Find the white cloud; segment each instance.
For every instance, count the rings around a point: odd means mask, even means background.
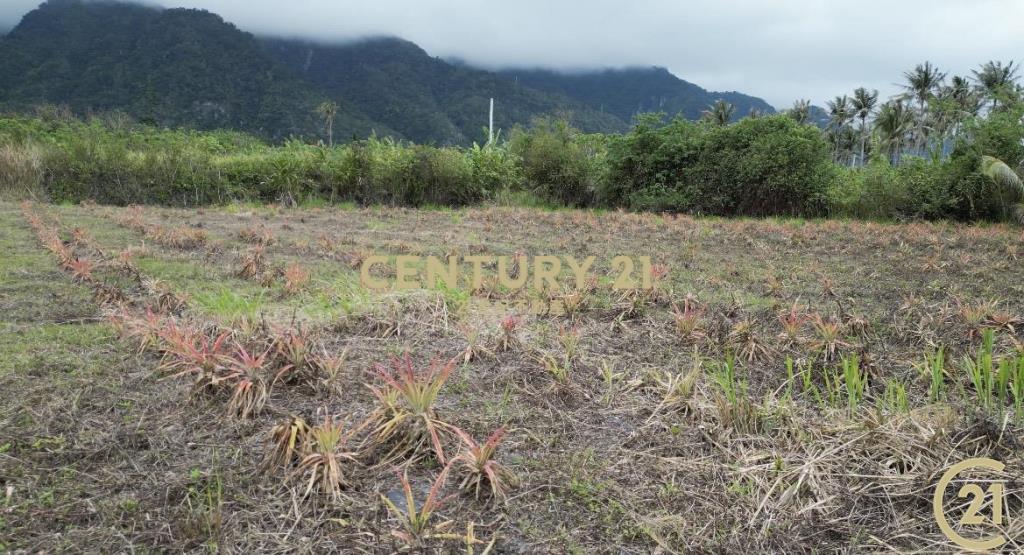
[[[1008,0],[862,0],[859,4],[826,0],[633,0],[519,0],[515,2],[492,0],[292,0],[286,3],[263,0],[158,0],[162,5],[205,8],[251,32],[339,40],[377,34],[396,35],[416,42],[433,55],[457,57],[486,67],[525,66],[579,68],[661,64],[685,79],[714,90],[735,90],[763,97],[778,107],[788,106],[795,98],[809,97],[817,104],[860,85],[881,89],[883,96],[897,93],[902,72],[927,59],[952,73],[962,74],[990,59],[1009,60],[1024,53],[1024,42],[1019,27],[1024,18],[1024,1]],[[0,8],[0,21],[13,20],[35,5],[36,1],[5,0]]]

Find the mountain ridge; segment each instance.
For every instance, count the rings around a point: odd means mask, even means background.
[[[501,74],[524,82],[529,86],[546,90],[557,90],[584,101],[593,106],[601,106],[628,122],[637,114],[648,112],[664,112],[670,118],[680,114],[689,119],[697,119],[710,104],[720,99],[730,102],[736,108],[734,118],[745,117],[753,108],[765,113],[774,113],[775,109],[764,100],[734,91],[726,92],[710,91],[680,78],[661,66],[608,68],[599,70],[575,72],[561,72],[545,69],[512,69],[498,70]]]
[[[734,103],[738,118],[754,107],[764,112],[775,111],[763,100],[737,92],[714,93],[677,77],[664,68],[624,68],[577,72],[519,69],[491,71],[434,57],[416,44],[398,37],[382,36],[338,43],[252,35],[206,10],[167,8],[113,0],[49,0],[24,16],[16,26],[0,38],[0,109],[22,111],[40,103],[66,104],[79,114],[118,110],[142,120],[164,126],[240,129],[278,142],[292,136],[307,139],[323,137],[323,123],[315,108],[324,101],[335,101],[339,106],[334,128],[339,141],[375,134],[433,144],[467,144],[484,140],[489,98],[496,98],[495,127],[507,130],[541,116],[564,115],[586,132],[619,132],[627,129],[634,114],[644,111],[661,111],[694,119],[718,97]]]

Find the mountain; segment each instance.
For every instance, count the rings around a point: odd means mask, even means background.
[[[774,113],[775,109],[762,99],[735,92],[711,92],[677,77],[664,68],[658,67],[640,68],[610,69],[598,71],[567,73],[536,69],[518,69],[502,70],[501,74],[520,84],[540,90],[560,93],[581,101],[594,108],[628,122],[638,113],[651,112],[665,112],[669,118],[680,115],[688,119],[697,119],[706,108],[720,98],[735,105],[735,119],[748,115],[752,109],[767,113]]]
[[[273,139],[309,134],[320,126],[313,109],[324,95],[267,57],[257,39],[206,11],[186,9],[160,9],[127,3],[50,0],[26,15],[10,33],[0,39],[0,107],[19,111],[44,102],[66,104],[79,113],[121,110],[143,120],[151,120],[166,126],[188,126],[202,129],[233,128],[249,131]],[[364,115],[342,108],[336,128],[363,136],[377,125]]]
[[[488,71],[433,57],[413,43],[396,38],[377,38],[342,44],[320,44],[302,40],[254,37],[212,13],[190,9],[166,9],[108,0],[49,0],[28,14],[10,32],[0,38],[0,110],[23,111],[41,103],[65,104],[81,114],[118,110],[164,127],[239,128],[278,142],[291,136],[307,139],[323,137],[323,122],[315,108],[326,100],[339,104],[333,132],[339,141],[375,134],[433,144],[467,144],[484,139],[490,97],[495,99],[495,126],[503,131],[543,115],[566,115],[577,127],[589,132],[618,132],[626,130],[635,112],[660,111],[692,118],[720,97],[737,105],[737,116],[746,115],[751,108],[773,111],[764,101],[737,93],[713,93],[678,78],[662,68],[639,68],[566,74],[540,70]]]
[[[458,144],[485,140],[490,97],[496,99],[495,128],[508,130],[516,123],[527,123],[538,114],[567,114],[574,123],[586,132],[617,132],[627,128],[626,121],[592,108],[585,103],[556,91],[546,92],[523,86],[492,72],[449,63],[431,56],[414,43],[397,38],[381,37],[347,44],[327,45],[295,40],[263,39],[265,52],[306,80],[377,121],[382,121],[412,141]]]
[[[823,129],[825,129],[830,124],[831,118],[827,110],[817,105],[813,105],[810,107],[809,118],[809,122]]]

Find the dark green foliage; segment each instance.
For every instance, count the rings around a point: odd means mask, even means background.
[[[980,171],[981,156],[987,155],[1006,160],[1011,168],[1019,167],[1024,158],[1024,127],[1019,123],[1024,115],[1024,104],[1008,102],[985,118],[975,117],[966,121],[963,132],[948,158],[924,159],[912,156],[904,156],[899,166],[893,167],[884,156],[878,156],[864,168],[840,170],[841,176],[831,194],[831,210],[834,215],[883,219],[918,219],[995,220],[1006,219],[1010,199],[1004,198],[1005,193]]]
[[[122,110],[138,119],[166,126],[186,126],[202,129],[230,128],[244,129],[275,140],[316,129],[317,119],[313,111],[320,94],[265,56],[255,38],[205,11],[178,9],[162,10],[133,4],[52,0],[26,15],[20,24],[0,42],[0,106],[22,110],[43,102],[67,104],[78,114]],[[372,124],[358,114],[346,113],[339,116],[339,129],[367,134]]]
[[[376,38],[343,45],[325,45],[292,40],[264,40],[263,45],[267,53],[334,98],[339,98],[376,121],[382,122],[405,138],[418,143],[464,144],[485,140],[489,98],[496,98],[495,127],[509,130],[517,123],[524,123],[539,115],[566,113],[573,123],[588,132],[623,131],[627,126],[626,122],[610,114],[605,114],[565,95],[528,88],[495,73],[454,64],[432,57],[415,44],[396,38]]]
[[[87,200],[110,204],[153,203],[176,205],[198,205],[239,200],[292,203],[315,198],[364,203],[384,203],[416,206],[431,204],[452,206],[480,202],[499,192],[519,187],[521,180],[517,158],[504,147],[440,148],[373,138],[333,148],[319,147],[292,141],[274,148],[246,135],[228,132],[207,133],[163,130],[129,123],[120,118],[94,119],[86,123],[74,119],[0,118],[0,146],[16,148],[13,156],[5,150],[1,160],[12,160],[20,167],[37,159],[42,170],[43,191],[51,200],[76,202]],[[36,185],[26,182],[21,188]]]
[[[708,93],[661,70],[628,70],[619,74],[581,77],[584,87],[570,86],[578,76],[563,76],[566,86],[548,86],[561,77],[551,73],[539,89],[505,75],[451,63],[430,56],[415,44],[395,38],[380,38],[338,45],[325,45],[295,40],[256,38],[206,11],[158,8],[112,1],[50,0],[26,15],[19,25],[0,40],[0,110],[30,111],[37,103],[67,104],[79,116],[119,110],[139,121],[161,126],[242,130],[279,143],[291,137],[328,142],[324,118],[315,112],[325,101],[337,103],[338,111],[333,120],[333,135],[340,143],[376,135],[435,145],[467,145],[485,140],[489,98],[496,99],[495,126],[506,131],[540,116],[563,115],[585,132],[624,132],[636,107],[652,106],[666,97],[667,107],[696,118],[714,94],[738,106],[737,116],[747,114],[750,105],[771,112],[765,102],[735,93]],[[635,72],[644,79],[630,84]]]
[[[604,194],[604,202],[639,209],[668,210],[696,213],[730,215],[815,215],[824,212],[828,190],[834,177],[834,170],[829,160],[829,147],[816,128],[799,124],[784,115],[758,118],[746,118],[733,125],[719,126],[676,119],[665,127],[656,127],[657,120],[649,117],[641,118],[632,132],[612,139],[609,144],[609,175]]]
[[[588,206],[593,204],[602,181],[605,167],[603,138],[599,136],[585,136],[562,120],[542,118],[535,121],[528,131],[521,128],[514,129],[510,141],[511,151],[522,159],[523,171],[526,180],[535,193],[543,199],[567,206]]]
[[[691,120],[700,118],[703,111],[717,100],[723,100],[735,106],[734,120],[747,115],[755,108],[763,113],[773,113],[774,109],[761,99],[734,92],[712,92],[678,78],[664,67],[611,69],[602,71],[568,74],[545,70],[504,70],[502,74],[532,88],[563,94],[581,101],[593,109],[605,111],[629,123],[636,114],[651,111],[665,112],[671,117],[678,115]]]

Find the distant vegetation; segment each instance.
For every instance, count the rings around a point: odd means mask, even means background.
[[[496,144],[469,147],[436,147],[376,138],[327,147],[335,106],[321,104],[316,116],[324,121],[325,139],[316,145],[294,140],[275,147],[245,133],[162,130],[115,115],[78,120],[66,108],[41,108],[34,117],[16,116],[0,119],[0,183],[6,196],[43,196],[55,201],[195,205],[243,200],[297,203],[316,201],[456,206],[482,202],[539,202],[554,206],[604,207],[717,215],[770,216],[829,216],[886,219],[1019,220],[1024,213],[1020,174],[1024,156],[1024,102],[1014,66],[984,65],[968,86],[966,80],[954,79],[955,89],[933,74],[927,90],[916,87],[919,74],[936,72],[928,63],[907,74],[908,95],[875,106],[876,94],[858,89],[856,104],[842,97],[832,104],[833,120],[827,130],[806,123],[801,106],[779,115],[750,115],[730,124],[732,107],[722,102],[708,107],[706,117],[697,123],[678,118],[666,123],[658,113],[639,116],[633,129],[623,134],[586,134],[559,118],[537,118],[530,127],[516,127]],[[1001,73],[1003,81],[991,85],[990,72]]]
[[[1024,103],[1017,65],[988,62],[968,76],[949,76],[928,62],[903,74],[905,93],[887,100],[862,87],[828,102],[827,115],[804,99],[779,115],[761,100],[735,93],[710,93],[655,68],[568,75],[542,71],[510,71],[498,74],[444,62],[399,39],[380,39],[348,45],[325,46],[296,41],[256,39],[207,12],[67,0],[49,0],[0,41],[0,106],[19,114],[0,119],[0,191],[6,197],[43,196],[55,201],[197,205],[242,200],[294,203],[321,201],[410,205],[462,205],[490,201],[740,216],[829,216],[884,219],[1024,220],[1020,172],[1024,163]],[[481,147],[486,102],[498,96],[498,141]],[[664,107],[671,114],[634,114],[653,107]]]

